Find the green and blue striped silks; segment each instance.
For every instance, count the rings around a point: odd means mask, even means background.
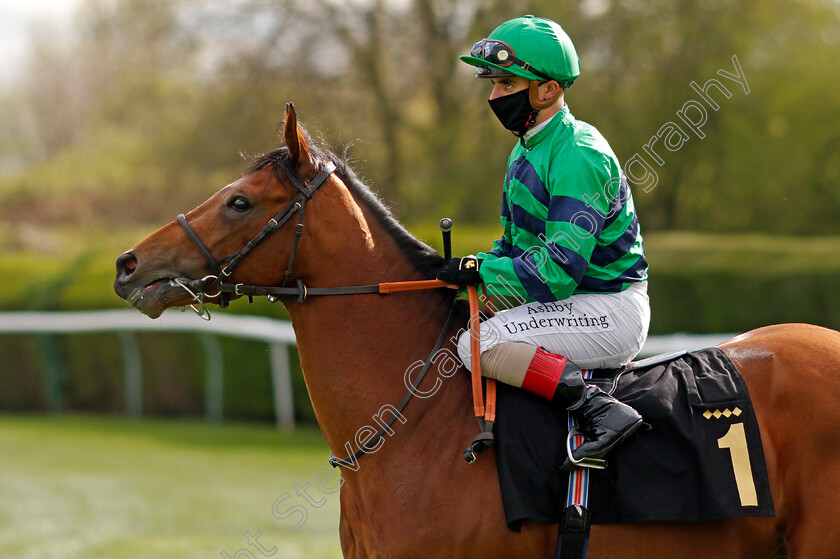
[[[504,233],[489,252],[479,254],[481,276],[491,296],[543,302],[562,300],[575,293],[620,292],[633,283],[646,280],[648,265],[644,255],[642,239],[631,192],[617,159],[606,140],[595,128],[574,118],[566,105],[547,125],[525,141],[520,140],[510,154],[502,198],[501,217]]]

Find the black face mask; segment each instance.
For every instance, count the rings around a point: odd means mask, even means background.
[[[503,126],[519,137],[523,136],[527,130],[533,127],[538,110],[533,108],[530,103],[528,88],[512,94],[488,100],[490,107]]]

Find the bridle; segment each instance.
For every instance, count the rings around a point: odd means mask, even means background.
[[[268,295],[276,298],[282,295],[299,295],[299,289],[286,290],[286,286],[292,275],[296,255],[303,229],[304,212],[306,203],[336,170],[336,166],[332,161],[328,161],[317,174],[305,186],[293,174],[286,175],[299,193],[267,223],[241,250],[221,259],[215,258],[189,223],[184,214],[178,214],[177,220],[209,265],[213,273],[199,280],[185,281],[178,279],[172,281],[189,292],[193,299],[192,309],[200,316],[209,320],[209,314],[204,303],[204,297],[211,298],[219,297],[219,305],[221,309],[228,306],[231,293],[238,295]],[[255,293],[261,286],[247,286],[243,284],[227,284],[224,280],[230,276],[238,265],[259,243],[294,217],[297,213],[298,219],[290,258],[281,288],[261,288],[280,291],[274,294],[266,293]],[[216,289],[215,293],[209,294],[207,289]],[[306,296],[305,286],[303,297]]]
[[[218,304],[221,309],[228,306],[231,294],[238,296],[266,296],[272,302],[281,301],[285,302],[296,301],[301,304],[310,296],[365,294],[375,293],[382,294],[447,287],[448,283],[438,280],[430,280],[387,282],[370,285],[307,288],[299,279],[295,287],[288,287],[293,271],[297,251],[302,233],[305,204],[336,170],[336,165],[329,160],[305,186],[292,174],[285,174],[298,191],[297,195],[282,209],[240,250],[222,259],[216,259],[191,226],[183,213],[177,216],[177,220],[208,263],[213,273],[201,279],[189,280],[174,278],[171,283],[187,291],[192,300],[189,306],[197,315],[206,320],[211,318],[204,300],[219,298]],[[225,282],[244,257],[268,236],[289,221],[296,213],[298,218],[291,254],[282,284],[278,287]]]

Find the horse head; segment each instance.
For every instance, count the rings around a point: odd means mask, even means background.
[[[114,286],[116,293],[146,315],[156,319],[166,308],[192,304],[196,298],[186,287],[204,279],[206,284],[225,281],[268,286],[280,285],[291,278],[292,270],[283,263],[297,259],[295,278],[306,274],[305,243],[301,243],[300,255],[296,255],[298,244],[295,240],[294,221],[302,224],[303,208],[319,186],[338,187],[339,192],[312,202],[322,220],[328,223],[335,220],[331,215],[337,211],[346,213],[347,204],[342,202],[350,195],[343,183],[332,171],[336,167],[329,155],[311,147],[307,136],[298,123],[293,104],[288,104],[283,133],[285,145],[255,159],[240,179],[226,186],[196,208],[160,229],[120,256],[116,263],[117,272]],[[211,286],[207,286],[208,298],[216,297]],[[321,181],[317,187],[312,179]]]

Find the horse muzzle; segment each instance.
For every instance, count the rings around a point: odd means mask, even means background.
[[[158,318],[166,308],[185,304],[185,292],[182,286],[177,283],[178,274],[162,270],[141,272],[139,260],[133,252],[129,251],[117,258],[116,265],[116,276],[114,287],[115,293],[134,307],[151,318]]]

